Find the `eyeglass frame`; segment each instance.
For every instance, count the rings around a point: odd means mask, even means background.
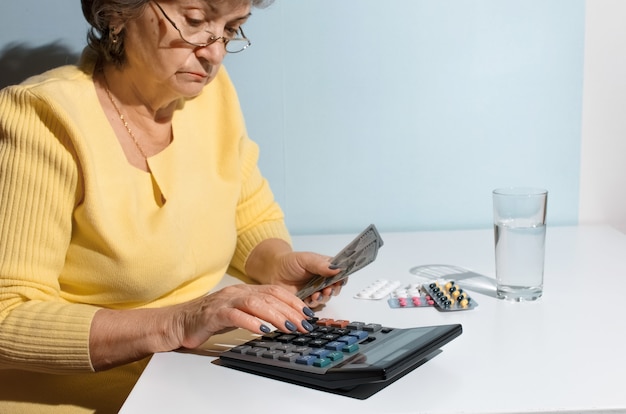
[[[242,37],[237,38],[229,39],[223,36],[217,37],[209,32],[205,32],[210,34],[209,42],[205,43],[197,43],[191,42],[185,39],[181,31],[177,26],[175,22],[171,19],[157,1],[153,0],[152,1],[157,7],[161,12],[165,18],[179,34],[180,38],[186,43],[195,47],[203,48],[212,45],[221,39],[224,46],[224,48],[227,53],[239,53],[243,51],[248,48],[252,44],[248,38],[245,35],[241,27],[237,28]],[[248,43],[240,50],[236,51],[230,51],[226,48],[228,43],[232,40],[244,40]]]

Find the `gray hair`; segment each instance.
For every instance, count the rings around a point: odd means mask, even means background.
[[[87,35],[87,45],[98,57],[100,61],[112,62],[119,67],[125,64],[124,31],[115,32],[116,28],[111,26],[111,22],[114,18],[124,23],[139,17],[151,0],[81,0],[83,14],[90,26]],[[252,7],[263,8],[272,4],[274,0],[226,0],[227,1],[237,1],[242,3],[249,1]]]

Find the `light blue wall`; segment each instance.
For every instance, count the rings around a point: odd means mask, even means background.
[[[268,10],[257,10],[245,29],[254,45],[241,55],[229,56],[225,62],[237,86],[251,136],[261,145],[261,166],[285,212],[292,233],[355,232],[373,222],[382,230],[440,229],[489,227],[491,222],[491,190],[498,186],[521,185],[543,186],[550,190],[548,221],[553,224],[576,224],[578,215],[584,32],[584,0],[317,0],[312,1],[278,0]],[[19,4],[2,2],[0,17],[0,47],[16,34],[38,45],[58,38],[78,51],[84,42],[84,26],[76,0],[48,2],[22,0]],[[38,13],[23,12],[24,6],[42,10]],[[52,13],[64,8],[62,15]]]
[[[80,51],[84,45],[87,25],[83,17],[79,0],[56,0],[52,1],[40,0],[24,0],[14,1],[2,0],[0,4],[0,48],[12,42],[29,44],[35,46],[39,46],[55,42],[61,43],[76,51]]]

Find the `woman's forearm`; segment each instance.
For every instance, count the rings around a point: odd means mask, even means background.
[[[175,340],[174,330],[172,325],[171,310],[162,307],[161,309],[144,309],[122,310],[101,309],[96,313],[92,322],[90,333],[90,356],[93,368],[97,371],[103,370],[139,360],[158,352],[168,351],[179,347]]]

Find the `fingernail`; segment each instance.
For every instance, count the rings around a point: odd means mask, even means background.
[[[297,328],[292,322],[287,320],[285,323],[285,325],[286,329],[292,332],[296,331],[297,329]]]
[[[327,267],[332,270],[340,269],[340,266],[339,265],[331,264]]]
[[[303,313],[307,316],[311,318],[315,316],[315,312],[308,307],[304,307],[303,309]]]
[[[260,326],[260,330],[264,333],[270,333],[271,331],[271,330],[267,325],[263,324]]]
[[[308,321],[304,320],[303,319],[302,324],[303,328],[310,332],[312,332],[314,329],[313,325],[311,325]]]

